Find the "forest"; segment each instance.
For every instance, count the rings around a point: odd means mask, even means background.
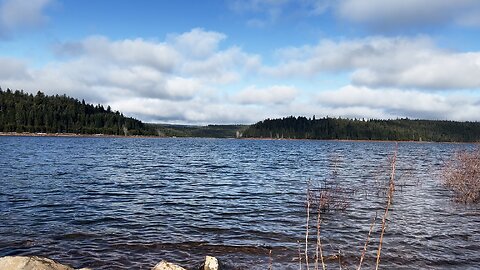
[[[0,87],[0,132],[7,132],[52,133],[100,134],[115,135],[152,135],[156,132],[140,121],[130,117],[126,117],[121,113],[117,111],[112,111],[109,105],[106,109],[101,105],[92,105],[64,95],[49,96],[39,91],[36,95],[26,93],[20,90],[13,91],[9,89],[3,91]]]
[[[355,140],[382,140],[405,141],[424,141],[447,142],[476,142],[480,141],[480,122],[466,122],[427,120],[398,119],[392,120],[380,120],[372,119],[368,120],[360,119],[350,119],[325,117],[320,119],[301,117],[290,116],[280,119],[267,119],[252,125],[243,132],[243,137],[248,138],[322,139]]]

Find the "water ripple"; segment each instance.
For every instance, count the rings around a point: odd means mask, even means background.
[[[308,178],[314,183],[319,180],[330,179],[349,191],[348,199],[350,204],[348,210],[323,215],[322,240],[328,261],[337,263],[339,249],[343,265],[351,268],[358,262],[372,218],[384,210],[385,198],[380,188],[388,179],[388,158],[395,146],[391,143],[334,142],[316,141],[279,141],[184,139],[62,138],[0,137],[1,148],[0,165],[0,255],[35,255],[48,256],[76,267],[90,267],[96,269],[149,269],[162,259],[175,261],[187,267],[197,267],[206,255],[218,256],[226,265],[226,269],[266,269],[270,261],[268,253],[271,249],[274,269],[298,269],[298,241],[303,242],[305,226],[305,192]],[[398,158],[397,189],[388,222],[382,254],[382,268],[390,269],[478,269],[480,265],[480,207],[454,204],[448,197],[449,193],[438,182],[437,169],[454,150],[473,146],[466,144],[426,144],[400,143]],[[377,227],[364,263],[365,268],[374,265],[379,229]]]

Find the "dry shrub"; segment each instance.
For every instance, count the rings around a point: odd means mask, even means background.
[[[341,187],[337,184],[335,184],[329,181],[324,180],[318,182],[318,187],[308,187],[307,192],[307,200],[311,205],[311,210],[317,210],[323,213],[330,212],[343,211],[347,209],[354,194],[356,190],[349,188]]]
[[[480,202],[480,147],[472,151],[461,151],[456,153],[453,157],[446,165],[442,174],[443,184],[454,192],[456,201],[464,203],[476,203]]]

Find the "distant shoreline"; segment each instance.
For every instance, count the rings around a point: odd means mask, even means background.
[[[156,136],[134,135],[126,135],[128,136],[121,135],[99,134],[90,134],[68,133],[42,133],[20,132],[22,133],[16,132],[0,132],[0,136],[24,137],[68,137],[91,138],[163,138],[165,137]]]
[[[98,134],[90,134],[68,133],[50,133],[10,132],[0,132],[0,136],[23,137],[63,137],[70,138],[68,137],[79,138],[153,138],[157,139],[174,138],[197,138],[218,139],[215,137],[179,137],[157,136],[135,135],[120,135]],[[400,143],[418,143],[422,144],[437,143],[462,144],[477,144],[480,142],[457,142],[441,141],[437,142],[429,141],[412,141],[414,140],[406,141],[380,140],[368,140],[362,139],[358,140],[350,139],[309,139],[301,138],[303,139],[283,138],[263,138],[245,137],[240,138],[217,138],[220,139],[228,139],[251,140],[279,141],[316,141],[339,142],[370,142],[393,143],[397,142]]]

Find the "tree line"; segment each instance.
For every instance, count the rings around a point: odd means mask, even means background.
[[[108,105],[106,109],[102,104],[94,105],[63,95],[48,96],[42,92],[38,91],[36,95],[26,93],[20,90],[13,91],[9,89],[5,91],[0,88],[0,132],[64,133],[91,134],[126,135],[150,135],[155,132],[149,129],[145,124],[138,120],[128,117],[117,111],[113,111]]]
[[[361,140],[379,140],[412,141],[463,142],[476,142],[480,141],[480,122],[464,122],[429,120],[414,120],[408,119],[382,120],[372,119],[368,120],[360,119],[349,119],[325,117],[320,119],[291,116],[279,119],[267,119],[252,125],[243,132],[243,137],[260,138],[318,139],[338,139]]]
[[[63,95],[47,96],[39,90],[35,95],[26,93],[20,90],[13,91],[9,89],[5,91],[0,88],[0,132],[63,133],[119,135],[152,135],[172,137],[229,137],[260,138],[311,139],[387,140],[410,141],[480,142],[480,122],[468,122],[398,119],[393,120],[332,118],[326,117],[320,119],[290,116],[279,119],[266,119],[250,126],[220,125],[214,125],[205,127],[146,124],[134,118],[126,117],[121,113],[99,104],[94,105]]]

